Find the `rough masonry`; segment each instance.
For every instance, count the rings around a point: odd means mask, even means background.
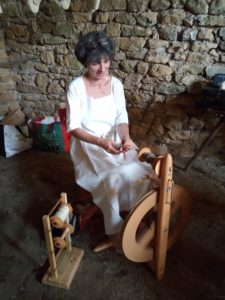
[[[116,0],[87,1],[75,0],[69,1],[69,8],[65,7],[57,1],[37,1],[38,10],[33,13],[27,1],[2,1],[1,5],[0,50],[0,84],[1,88],[0,99],[0,115],[4,115],[11,109],[19,105],[28,117],[54,114],[60,104],[66,102],[66,88],[73,77],[81,75],[84,70],[74,56],[74,47],[80,35],[93,30],[103,30],[115,40],[116,46],[116,54],[110,72],[123,81],[125,89],[132,134],[137,140],[142,140],[147,143],[158,142],[167,144],[173,154],[184,156],[191,156],[218,120],[218,117],[207,112],[201,103],[202,98],[201,91],[202,87],[211,81],[215,73],[225,73],[225,0]],[[219,149],[225,146],[224,132],[221,132],[214,144],[214,148]]]

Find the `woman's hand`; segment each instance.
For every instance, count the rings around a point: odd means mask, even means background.
[[[100,146],[107,152],[115,155],[118,154],[120,154],[122,151],[115,146],[115,142],[111,140],[105,139],[101,139],[101,141],[99,145]]]
[[[126,136],[123,138],[122,139],[123,151],[127,151],[131,150],[134,146],[134,143],[128,134],[127,136]]]
[[[117,131],[121,140],[122,146],[122,150],[125,154],[125,152],[130,150],[134,148],[135,146],[135,145],[131,138],[130,139],[129,130],[128,124],[124,123],[120,123],[122,124],[117,125]]]

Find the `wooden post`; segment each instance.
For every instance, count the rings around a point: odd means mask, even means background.
[[[56,278],[58,277],[58,276],[55,253],[54,248],[52,235],[51,230],[50,222],[49,217],[48,215],[44,215],[42,219],[43,220],[43,224],[45,236],[46,244],[48,255],[50,266],[51,275]]]
[[[169,154],[167,154],[163,162],[161,178],[161,182],[159,196],[159,200],[157,212],[156,240],[155,251],[155,261],[154,266],[157,279],[162,279],[164,275],[165,269],[166,258],[168,238],[169,229],[170,213],[171,206],[172,190],[173,183],[172,176],[172,156]]]

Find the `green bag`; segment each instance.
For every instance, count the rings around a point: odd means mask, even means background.
[[[63,153],[68,152],[70,147],[69,142],[69,137],[66,131],[66,129],[65,125],[58,121],[54,121],[48,124],[45,124],[49,121],[45,119],[41,119],[43,120],[37,120],[33,121],[33,143],[35,148],[47,151]]]

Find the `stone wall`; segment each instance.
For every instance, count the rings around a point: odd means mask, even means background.
[[[9,111],[18,109],[19,105],[17,100],[16,85],[15,81],[13,80],[13,76],[11,70],[11,69],[8,63],[8,56],[6,52],[6,47],[4,37],[4,32],[0,27],[0,117],[6,115]]]
[[[17,102],[27,116],[49,114],[53,114],[61,102],[66,102],[66,87],[73,77],[82,74],[83,68],[74,57],[74,47],[80,35],[93,30],[103,30],[115,40],[117,50],[111,72],[123,81],[125,89],[132,134],[136,140],[141,140],[148,144],[154,142],[166,143],[169,147],[173,154],[180,155],[184,157],[191,156],[218,120],[217,116],[208,113],[201,105],[201,92],[202,86],[210,82],[215,73],[225,73],[225,0],[219,0],[115,0],[111,1],[105,0],[98,1],[99,9],[87,9],[85,1],[77,0],[72,0],[69,9],[65,10],[53,1],[41,1],[38,13],[34,14],[30,11],[25,1],[3,1],[2,27],[4,30],[8,56],[14,63],[9,70],[13,77],[13,83],[10,88],[17,96]],[[221,131],[212,148],[208,147],[207,151],[218,151],[225,146],[224,137],[225,133]],[[2,99],[0,105],[0,116],[5,110],[3,103],[7,102]]]

